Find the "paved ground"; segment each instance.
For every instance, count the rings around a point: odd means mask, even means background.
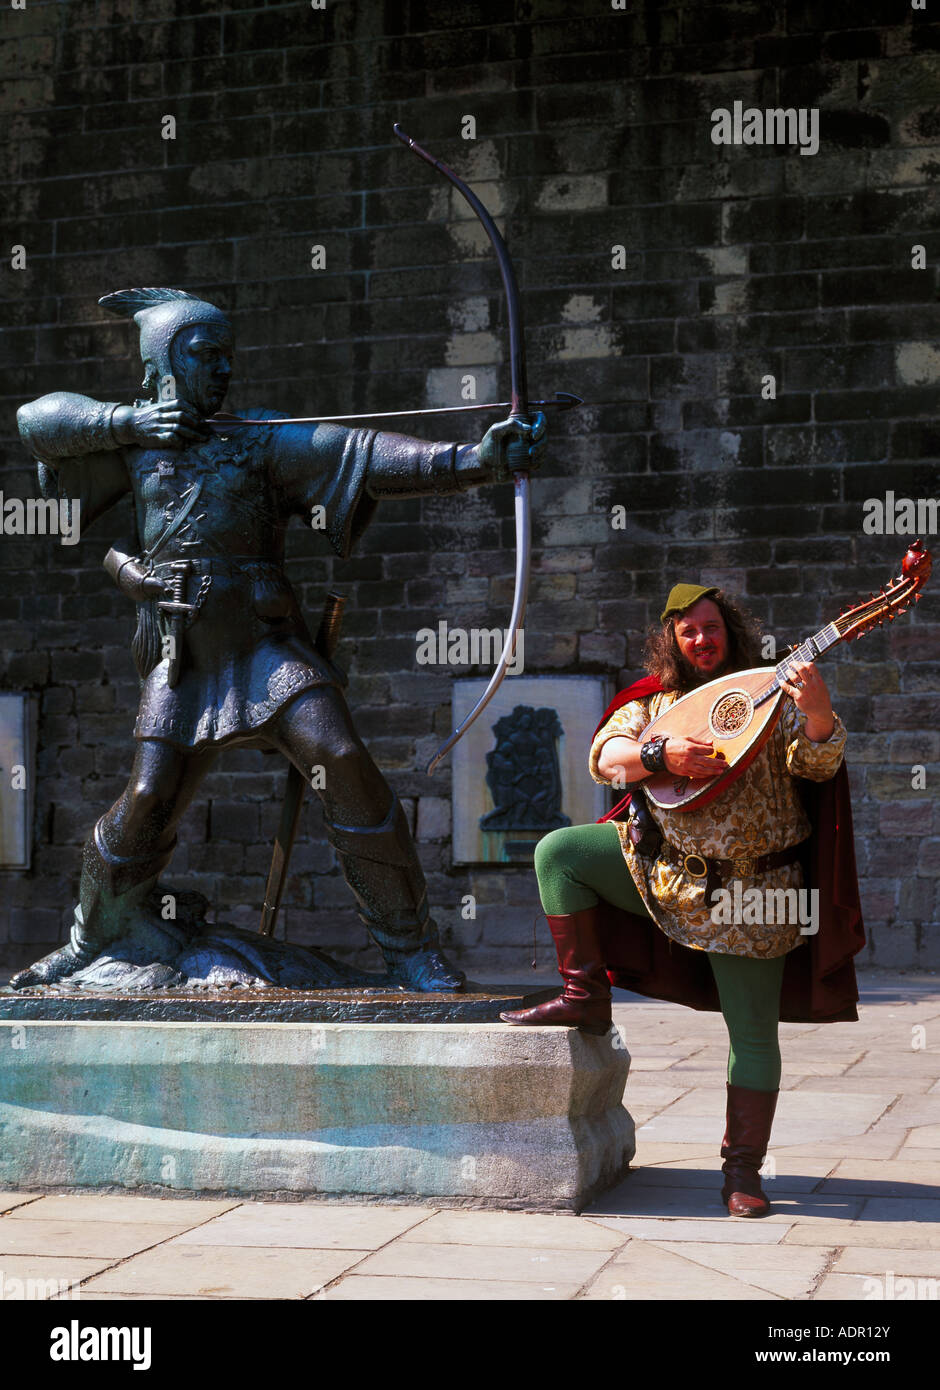
[[[718,1200],[727,1038],[721,1017],[621,996],[614,1011],[633,1058],[625,1100],[638,1125],[638,1149],[631,1176],[580,1216],[386,1206],[152,1199],[132,1196],[45,1196],[0,1192],[0,1299],[42,1295],[87,1300],[169,1299],[480,1300],[806,1300],[937,1299],[940,1288],[940,985],[936,976],[863,973],[861,1021],[855,1025],[782,1025],[783,1081],[769,1160],[773,1215],[758,1221],[731,1220]]]

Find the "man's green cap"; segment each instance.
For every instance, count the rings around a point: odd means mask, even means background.
[[[664,623],[669,618],[683,613],[701,599],[713,595],[719,591],[719,586],[706,587],[685,583],[675,585],[670,592],[661,619]]]

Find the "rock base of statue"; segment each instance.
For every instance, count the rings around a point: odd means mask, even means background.
[[[129,1190],[139,1193],[440,1202],[445,1205],[578,1210],[625,1175],[635,1150],[634,1123],[621,1102],[631,1060],[617,1028],[599,1039],[565,1027],[520,1028],[498,1023],[299,1023],[10,1020],[0,1022],[0,1188],[36,1191]]]
[[[78,962],[57,951],[14,977],[14,984],[20,990],[50,981],[72,990],[129,994],[184,990],[251,989],[261,987],[289,990],[319,990],[324,988],[393,987],[386,976],[368,972],[333,958],[316,948],[290,943],[225,923],[207,924],[208,900],[198,892],[173,890],[162,884],[154,887],[126,934],[106,944],[93,958]],[[165,903],[172,903],[173,918],[164,919]]]

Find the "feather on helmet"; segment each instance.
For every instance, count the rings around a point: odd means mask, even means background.
[[[182,290],[159,287],[140,287],[113,292],[100,298],[98,304],[111,313],[134,320],[140,332],[140,354],[145,367],[144,388],[154,390],[160,378],[171,376],[170,349],[174,338],[181,329],[199,323],[219,325],[231,332],[231,323],[228,317],[215,306]]]

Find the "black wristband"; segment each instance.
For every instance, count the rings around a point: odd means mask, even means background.
[[[641,745],[640,752],[641,761],[645,769],[650,772],[659,772],[667,770],[665,762],[664,750],[667,740],[667,736],[662,736],[653,739]]]

